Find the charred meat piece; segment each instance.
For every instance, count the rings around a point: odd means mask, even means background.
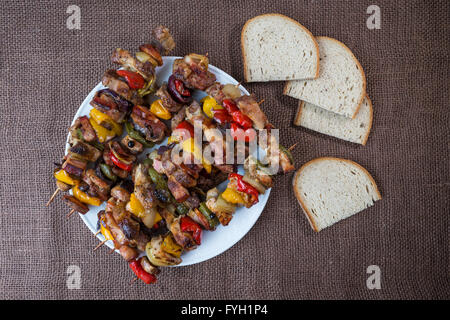
[[[123,202],[128,202],[130,199],[130,192],[124,188],[120,185],[117,185],[111,189],[111,196]]]
[[[189,196],[189,191],[184,187],[172,176],[170,176],[168,180],[168,187],[170,191],[175,198],[177,202],[184,202]]]
[[[131,116],[134,126],[134,128],[145,136],[146,140],[154,142],[159,142],[163,140],[166,135],[168,131],[167,126],[146,108],[142,106],[136,105],[133,109]]]
[[[152,63],[148,61],[142,62],[136,59],[131,55],[129,51],[120,48],[116,48],[111,57],[111,61],[116,64],[123,66],[125,68],[138,73],[143,76],[147,80],[154,78],[154,67]]]
[[[184,106],[172,117],[171,122],[171,130],[174,131],[177,126],[183,121],[185,120],[186,114],[186,106]]]
[[[113,214],[109,212],[105,212],[105,222],[108,229],[111,233],[114,238],[114,239],[120,246],[124,246],[128,245],[128,241],[125,235],[115,220]]]
[[[73,139],[78,139],[82,138],[83,140],[87,142],[91,142],[95,141],[97,137],[95,132],[91,125],[87,116],[80,116],[71,127],[69,130],[70,134],[70,139],[72,139],[68,142],[72,145]],[[77,130],[80,129],[82,137],[78,137]]]
[[[129,215],[118,221],[118,225],[121,229],[128,240],[131,244],[138,236],[140,231],[140,226],[138,222],[131,217],[131,215]],[[134,242],[133,245],[134,247]]]
[[[265,114],[263,113],[253,95],[244,95],[239,98],[235,100],[241,112],[252,120],[253,124],[256,129],[264,129],[269,123],[267,118]]]
[[[108,115],[110,118],[119,123],[123,122],[123,121],[127,114],[131,111],[132,107],[132,103],[118,95],[117,93],[109,89],[98,90],[95,95],[93,99],[90,103],[93,107],[102,112]],[[119,84],[120,81],[118,80],[117,84]],[[123,90],[126,90],[125,86]]]
[[[102,84],[118,94],[125,99],[130,101],[134,104],[143,104],[143,99],[138,94],[136,90],[131,89],[128,85],[125,79],[121,77],[117,74],[116,70],[111,69],[106,71],[104,75],[102,80]]]
[[[89,185],[89,189],[91,195],[96,196],[102,200],[104,201],[108,199],[108,198],[110,187],[109,183],[103,180],[99,177],[96,174],[94,169],[89,169],[83,177],[83,181],[87,184]]]
[[[191,195],[186,199],[184,203],[191,209],[198,208],[198,205],[199,207],[201,201],[195,193],[191,193],[193,194]]]
[[[176,101],[174,99],[170,94],[168,91],[167,84],[163,82],[163,85],[157,90],[156,94],[161,100],[162,104],[168,111],[173,112],[177,112],[182,108],[183,104],[179,103]]]
[[[154,187],[150,184],[145,184],[143,185],[136,185],[135,188],[134,193],[136,197],[141,203],[145,209],[150,209],[156,207],[159,202],[158,201],[155,195],[155,191]]]
[[[72,196],[68,195],[63,195],[63,198],[70,208],[82,214],[86,214],[89,210],[88,206],[81,202],[79,200]]]
[[[117,159],[124,163],[129,164],[133,163],[136,159],[136,156],[133,155],[129,153],[128,152],[119,142],[115,141],[112,141],[108,143],[108,144],[111,151]]]
[[[80,159],[77,158],[76,155],[69,153],[66,157],[66,159],[62,166],[62,167],[66,172],[79,178],[81,178],[82,175],[87,166],[87,161]]]
[[[141,163],[134,167],[132,174],[132,178],[135,186],[144,185],[150,184],[151,182],[150,178],[148,174],[148,168],[145,164]]]
[[[94,162],[102,155],[101,151],[87,143],[86,143],[81,140],[77,139],[73,139],[73,144],[71,148],[70,146],[69,152],[75,155],[79,158],[88,161]]]
[[[181,169],[177,169],[172,173],[172,177],[183,186],[187,188],[193,187],[196,186],[196,180],[188,174],[185,170]]]
[[[156,46],[152,44],[145,44],[140,46],[139,45],[139,50],[145,53],[149,56],[151,60],[150,60],[154,67],[163,65],[163,61],[160,53],[160,49],[155,48],[161,46]]]
[[[162,54],[166,55],[175,48],[175,42],[171,34],[170,35],[170,31],[167,27],[161,25],[157,27],[153,30],[153,34],[156,39],[164,50],[165,51],[161,52]]]
[[[214,83],[214,84],[206,89],[206,93],[217,101],[218,104],[222,104],[223,100],[227,98],[222,90],[224,86],[221,84],[217,82]]]
[[[188,64],[181,59],[177,59],[179,60],[175,60],[173,67],[173,75],[178,79],[182,81],[186,87],[192,89],[196,89],[204,91],[207,88],[211,86],[215,83],[216,79],[215,75],[209,71],[203,71],[199,70],[193,71]]]
[[[129,261],[138,257],[139,256],[139,252],[137,250],[126,245],[124,245],[119,248],[119,251],[122,257],[127,261]]]

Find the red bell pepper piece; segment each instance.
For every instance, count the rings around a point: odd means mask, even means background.
[[[220,124],[230,123],[233,120],[229,113],[224,109],[220,109],[216,110],[212,110],[213,112],[213,116],[214,120]]]
[[[245,130],[235,122],[234,122],[232,123],[231,124],[231,135],[235,141],[242,141],[249,142],[253,141],[256,137],[256,131],[252,128],[245,129]]]
[[[240,110],[239,109],[236,105],[233,100],[229,99],[224,99],[222,103],[222,104],[229,114],[231,115],[235,112]]]
[[[232,117],[233,121],[237,123],[242,127],[246,129],[252,128],[253,124],[252,120],[241,112],[235,103],[235,102],[230,99],[224,99],[222,104],[227,111]]]
[[[137,277],[147,284],[155,283],[157,279],[156,278],[155,276],[147,272],[143,269],[141,265],[140,260],[133,259],[129,261],[129,265]]]
[[[232,173],[228,175],[230,180],[234,178],[236,180],[237,190],[244,193],[251,195],[252,199],[252,204],[254,204],[258,202],[258,198],[259,194],[258,190],[243,180],[243,176],[236,173]]]
[[[191,232],[194,239],[197,244],[200,245],[201,243],[201,238],[202,230],[199,224],[198,224],[189,217],[185,216],[181,218],[181,224],[180,222],[181,231],[186,232]]]
[[[109,155],[110,157],[110,158],[115,165],[121,169],[125,170],[126,171],[131,171],[132,167],[132,165],[130,164],[126,164],[122,162],[121,162],[111,151]]]
[[[184,83],[181,80],[177,79],[175,80],[174,81],[176,90],[183,96],[188,97],[192,96],[191,95],[191,92],[187,89],[184,87]]]
[[[184,140],[194,137],[194,128],[192,125],[192,124],[185,120],[186,121],[182,121],[175,129],[176,130],[180,130],[180,133],[183,139]],[[188,135],[189,133],[189,137]]]
[[[119,70],[118,69],[117,74],[125,78],[128,84],[131,89],[139,89],[144,88],[145,84],[145,79],[139,74],[138,73],[127,70]]]

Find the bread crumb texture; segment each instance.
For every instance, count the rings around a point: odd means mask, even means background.
[[[299,125],[314,131],[351,142],[364,145],[370,132],[372,121],[372,113],[373,115],[370,99],[366,96],[355,118],[353,119],[331,112],[306,102],[300,102],[295,123],[295,125]]]
[[[311,224],[316,231],[319,231],[353,215],[373,205],[373,203],[381,198],[376,185],[373,179],[367,171],[359,165],[351,161],[342,159],[332,158],[321,158],[311,161],[306,164],[299,170],[294,178],[294,186],[296,189],[296,195],[301,205],[309,219]]]
[[[289,81],[286,86],[284,94],[308,102],[314,105],[335,113],[351,118],[354,117],[365,94],[365,90],[366,82],[364,73],[359,63],[351,52],[345,45],[338,41],[327,37],[318,37],[317,40],[319,45],[320,61],[319,77],[315,80]]]
[[[297,79],[311,79],[315,77],[317,73],[319,54],[317,48],[317,44],[314,38],[308,30],[299,24],[287,17],[269,14],[256,17],[248,21],[242,32],[242,43],[243,55],[245,62],[247,81],[251,82],[264,81],[271,81]]]

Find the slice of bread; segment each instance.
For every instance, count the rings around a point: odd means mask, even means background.
[[[373,205],[375,201],[380,200],[381,196],[374,180],[370,174],[362,167],[358,164],[352,161],[338,158],[325,157],[315,159],[310,161],[301,167],[296,173],[293,179],[293,185],[295,194],[313,229],[318,232],[323,229],[341,220],[349,217]]]
[[[349,48],[339,41],[328,37],[317,37],[320,53],[320,69],[318,79],[314,80],[292,81],[287,82],[284,89],[284,94],[307,102],[332,112],[351,118],[355,117],[364,98],[366,93],[366,81],[364,72],[360,64]]]
[[[366,96],[355,118],[353,119],[345,117],[318,107],[312,104],[300,101],[296,116],[294,122],[295,125],[300,126],[325,134],[348,141],[365,145],[367,141],[372,125],[373,113],[372,104],[368,96]]]
[[[280,14],[264,14],[253,18],[247,21],[244,26],[241,33],[241,44],[244,66],[244,76],[246,82],[279,81],[297,79],[312,79],[317,78],[319,71],[319,48],[316,40],[313,36],[310,31],[296,21],[290,18]]]

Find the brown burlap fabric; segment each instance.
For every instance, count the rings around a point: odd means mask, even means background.
[[[178,299],[234,298],[265,299],[312,299],[449,298],[448,232],[449,202],[449,73],[450,1],[211,1],[186,3],[182,1],[77,1],[2,1],[0,37],[1,131],[1,187],[0,298],[7,299]],[[313,232],[295,200],[291,187],[292,173],[278,178],[265,209],[255,226],[239,243],[223,254],[209,261],[188,267],[164,269],[156,285],[130,284],[133,275],[125,262],[116,254],[108,255],[106,248],[92,252],[98,242],[77,215],[66,221],[67,207],[58,199],[49,209],[43,206],[55,188],[51,174],[54,162],[62,157],[68,127],[78,107],[90,90],[99,82],[104,71],[110,65],[109,56],[115,46],[133,50],[148,39],[151,28],[158,23],[169,25],[177,41],[176,56],[190,52],[209,53],[212,64],[228,72],[238,80],[243,79],[239,32],[246,20],[256,15],[271,12],[285,14],[301,22],[314,34],[334,37],[348,44],[364,67],[368,83],[367,91],[374,104],[374,125],[366,147],[348,143],[292,126],[297,101],[282,95],[283,82],[248,84],[247,88],[265,101],[262,107],[274,124],[281,129],[281,142],[287,146],[300,142],[294,153],[297,167],[309,160],[321,156],[336,156],[354,160],[372,172],[384,198],[367,210],[318,234]],[[81,9],[81,30],[66,29],[67,7],[76,3]],[[366,8],[375,3],[381,8],[381,30],[368,30]],[[368,290],[366,285],[368,265],[378,265],[381,270],[381,290]],[[69,290],[66,285],[67,267],[74,264],[81,268],[81,289]]]

